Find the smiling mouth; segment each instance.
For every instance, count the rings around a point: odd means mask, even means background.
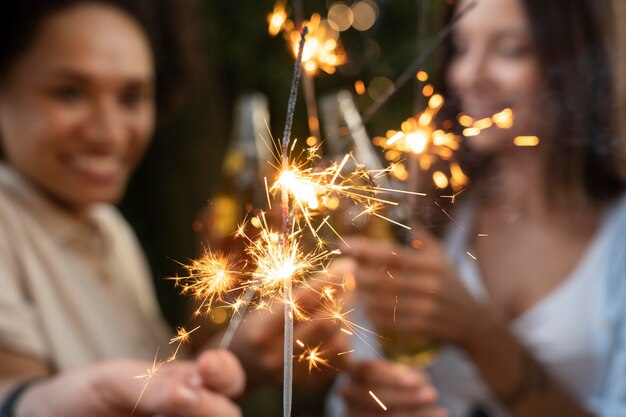
[[[76,155],[71,158],[71,166],[83,175],[94,181],[103,182],[108,182],[118,179],[124,171],[124,166],[122,158],[118,155],[91,155],[79,154],[81,155]]]

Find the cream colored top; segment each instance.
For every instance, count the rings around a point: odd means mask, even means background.
[[[95,206],[80,220],[54,204],[37,190],[32,184],[8,165],[0,163],[0,347],[46,360],[57,371],[105,359],[121,357],[152,360],[159,345],[162,350],[167,346],[169,331],[158,308],[145,257],[130,227],[113,206],[101,204]]]

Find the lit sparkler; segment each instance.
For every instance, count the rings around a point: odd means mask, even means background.
[[[275,194],[285,188],[293,201],[294,207],[302,217],[315,237],[319,239],[318,230],[322,227],[327,227],[340,239],[342,238],[329,223],[326,216],[318,225],[313,226],[313,217],[322,213],[325,208],[332,209],[337,208],[341,199],[349,199],[356,205],[363,208],[361,212],[355,215],[354,219],[366,214],[377,216],[392,222],[393,221],[379,213],[383,207],[397,206],[398,203],[382,196],[386,194],[404,192],[400,190],[385,188],[377,186],[375,181],[378,176],[389,174],[390,170],[368,170],[356,161],[351,154],[346,154],[340,163],[335,162],[325,169],[316,167],[315,161],[318,157],[316,152],[318,148],[312,147],[303,162],[291,162],[287,168],[279,171],[276,180],[267,192]],[[277,161],[282,157],[276,156]]]
[[[158,348],[154,358],[153,363],[151,368],[147,369],[146,374],[133,377],[136,379],[144,379],[144,383],[142,389],[134,406],[129,417],[133,416],[138,406],[140,401],[145,393],[151,380],[156,376],[158,371],[164,363],[157,361],[158,353]]]
[[[457,163],[453,159],[453,154],[460,146],[458,137],[437,127],[435,121],[437,115],[444,103],[443,97],[438,94],[434,94],[429,97],[427,108],[416,117],[412,117],[403,122],[399,131],[389,130],[385,137],[378,137],[373,140],[375,144],[385,149],[385,158],[392,162],[391,169],[392,175],[401,180],[406,180],[411,176],[402,161],[405,154],[415,155],[420,170],[428,170],[436,159],[448,161],[452,180],[451,185],[455,191],[467,185],[468,180]],[[438,171],[434,175],[433,179],[438,187],[443,188],[447,187],[449,180],[442,172]]]
[[[189,335],[201,327],[199,325],[190,331],[186,331],[184,327],[178,328],[177,331],[177,336],[170,340],[170,344],[178,343],[176,348],[172,355],[167,359],[167,362],[171,362],[175,360],[177,356],[182,344],[188,342],[190,337]]]
[[[305,69],[309,74],[313,74],[320,69],[329,74],[333,74],[338,66],[344,63],[346,59],[345,53],[339,41],[339,33],[329,25],[327,20],[323,19],[317,13],[312,15],[309,21],[304,21],[303,26],[309,27],[309,33],[303,53],[302,60]],[[297,54],[300,36],[297,30],[286,30],[285,35],[291,46],[295,57]]]
[[[204,255],[198,260],[194,260],[188,265],[183,265],[189,273],[187,276],[171,278],[170,279],[174,280],[176,285],[182,287],[181,294],[191,294],[202,302],[195,312],[196,315],[203,313],[210,313],[211,309],[216,302],[225,302],[224,296],[229,292],[242,274],[231,259],[219,253],[214,253],[207,249]]]
[[[298,358],[298,362],[306,361],[308,365],[308,369],[309,375],[313,369],[317,370],[321,370],[321,365],[329,368],[331,367],[328,359],[322,358],[325,351],[321,350],[321,344],[312,348],[308,347],[304,350],[302,354]]]
[[[249,273],[250,279],[244,286],[251,288],[270,299],[280,299],[283,284],[286,279],[291,279],[293,284],[300,286],[305,285],[307,277],[314,273],[325,269],[328,262],[335,255],[339,254],[340,250],[328,250],[321,248],[316,248],[305,253],[302,249],[299,237],[302,232],[293,222],[286,235],[272,231],[267,223],[266,214],[262,212],[254,218],[258,220],[259,230],[257,235],[254,239],[245,234],[239,235],[244,239],[246,246],[246,252],[254,269]],[[288,302],[289,298],[282,301]]]
[[[443,189],[450,185],[456,193],[468,184],[468,179],[457,162],[453,159],[454,151],[459,150],[461,137],[437,127],[436,118],[444,103],[443,97],[429,90],[425,94],[431,94],[426,109],[415,117],[410,118],[403,122],[399,131],[389,130],[384,137],[374,137],[374,143],[385,149],[385,158],[391,162],[390,168],[392,175],[401,180],[406,180],[411,176],[402,161],[405,154],[416,155],[419,169],[428,170],[436,160],[448,161],[450,177],[440,171],[434,171],[433,176],[433,181],[437,187]],[[487,118],[476,120],[467,115],[461,114],[458,118],[460,124],[464,127],[463,136],[470,137],[479,135],[483,129],[495,128],[507,129],[512,126],[514,116],[512,110],[507,108]],[[525,138],[516,138],[516,143],[531,144],[532,140]],[[428,79],[424,72],[420,71],[417,78]]]
[[[310,19],[296,24],[287,17],[284,2],[278,1],[275,6],[273,11],[268,17],[268,32],[272,37],[283,31],[294,57],[297,57],[301,38],[299,27],[307,27],[308,33],[302,56],[302,61],[305,71],[309,74],[315,74],[319,68],[329,74],[333,74],[338,66],[344,64],[346,60],[346,55],[339,39],[339,32],[317,13],[313,14]]]

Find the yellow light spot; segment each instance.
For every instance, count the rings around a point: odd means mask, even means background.
[[[450,164],[450,170],[453,182],[453,186],[463,186],[469,184],[469,178],[463,173],[462,169],[458,163],[459,162],[452,161]]]
[[[467,115],[463,115],[465,114],[461,115],[460,115],[458,119],[461,126],[465,127],[469,127],[473,126],[474,122],[473,118]]]
[[[314,146],[318,144],[318,140],[315,136],[311,136],[307,138],[306,143],[309,147],[310,147]]]
[[[426,97],[430,97],[434,92],[434,88],[432,85],[428,84],[424,86],[422,90],[422,94]]]
[[[467,128],[463,130],[463,136],[467,137],[471,137],[478,136],[480,133],[480,129],[476,128]]]
[[[340,203],[340,199],[336,197],[332,197],[325,199],[325,205],[328,209],[333,210],[337,209],[339,207]]]
[[[431,109],[436,109],[441,107],[443,103],[443,97],[439,94],[434,94],[430,99],[428,105]]]
[[[435,171],[433,174],[433,180],[435,184],[437,187],[442,189],[447,187],[449,183],[447,176],[442,172],[440,171]]]
[[[225,309],[221,307],[217,307],[217,308],[212,309],[210,313],[210,318],[213,323],[217,325],[223,324],[227,319],[228,318],[228,314],[226,310]]]
[[[281,30],[284,27],[287,17],[284,6],[285,4],[277,3],[272,13],[268,16],[268,20],[269,26],[268,31],[271,36],[276,36]]]
[[[536,146],[538,145],[540,141],[538,137],[536,136],[519,136],[514,138],[514,143],[516,146],[525,147],[531,147]]]
[[[257,217],[253,217],[250,221],[251,224],[256,228],[260,228],[261,226],[261,222],[259,218]]]
[[[293,197],[294,199],[303,204],[307,204],[312,209],[316,209],[320,206],[317,197],[317,193],[314,184],[300,179],[295,170],[285,170],[280,175],[278,180],[274,186],[276,188],[285,187]]]
[[[422,127],[428,126],[431,122],[432,120],[432,116],[430,113],[426,112],[425,112],[420,115],[418,120],[418,124]]]
[[[404,133],[400,131],[396,132],[392,135],[392,136],[387,139],[386,145],[388,146],[392,145],[396,142],[404,137]]]
[[[305,346],[305,344],[299,340],[296,340],[296,342],[300,347],[304,348]]]
[[[486,129],[492,126],[494,121],[490,118],[485,118],[479,120],[474,123],[473,127],[482,130]]]
[[[412,153],[418,154],[422,153],[425,149],[428,143],[428,138],[424,131],[419,130],[406,135],[406,142],[409,148]]]
[[[428,79],[428,74],[424,71],[421,70],[417,72],[416,77],[419,81],[424,82],[426,82]]]
[[[492,117],[493,122],[500,128],[510,128],[513,123],[513,111],[509,108],[507,108],[496,114]]]
[[[364,83],[362,80],[357,80],[355,83],[355,90],[356,94],[361,95],[363,95],[366,91]]]
[[[317,64],[313,61],[309,61],[311,60],[304,62],[304,67],[307,72],[309,73],[313,73],[315,72],[317,68]]]

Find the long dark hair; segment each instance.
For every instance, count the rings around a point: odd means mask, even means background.
[[[148,37],[155,61],[157,99],[157,106],[161,115],[175,108],[182,101],[194,82],[201,76],[203,61],[199,58],[202,54],[198,52],[198,26],[194,25],[192,0],[19,0],[19,1],[0,1],[0,78],[0,82],[4,79],[13,62],[30,47],[35,38],[43,20],[47,17],[76,5],[87,3],[99,3],[114,6],[126,12],[139,23]]]
[[[618,164],[619,138],[616,125],[614,88],[615,80],[613,76],[612,57],[608,49],[614,34],[612,28],[612,6],[609,0],[521,0],[531,24],[531,31],[546,87],[546,96],[554,105],[553,123],[555,127],[553,136],[542,142],[547,154],[545,171],[546,189],[551,198],[569,202],[582,198],[589,202],[601,202],[610,200],[620,194],[626,187],[624,179],[620,177]],[[459,156],[460,163],[473,181],[485,174],[490,164],[485,157],[472,152],[467,146],[462,146]],[[447,90],[444,78],[441,89],[449,99],[442,115],[455,121],[458,112],[452,92]],[[444,45],[441,73],[444,74],[453,56],[452,43],[449,38]],[[455,5],[448,7],[446,19],[450,21],[455,11]]]

